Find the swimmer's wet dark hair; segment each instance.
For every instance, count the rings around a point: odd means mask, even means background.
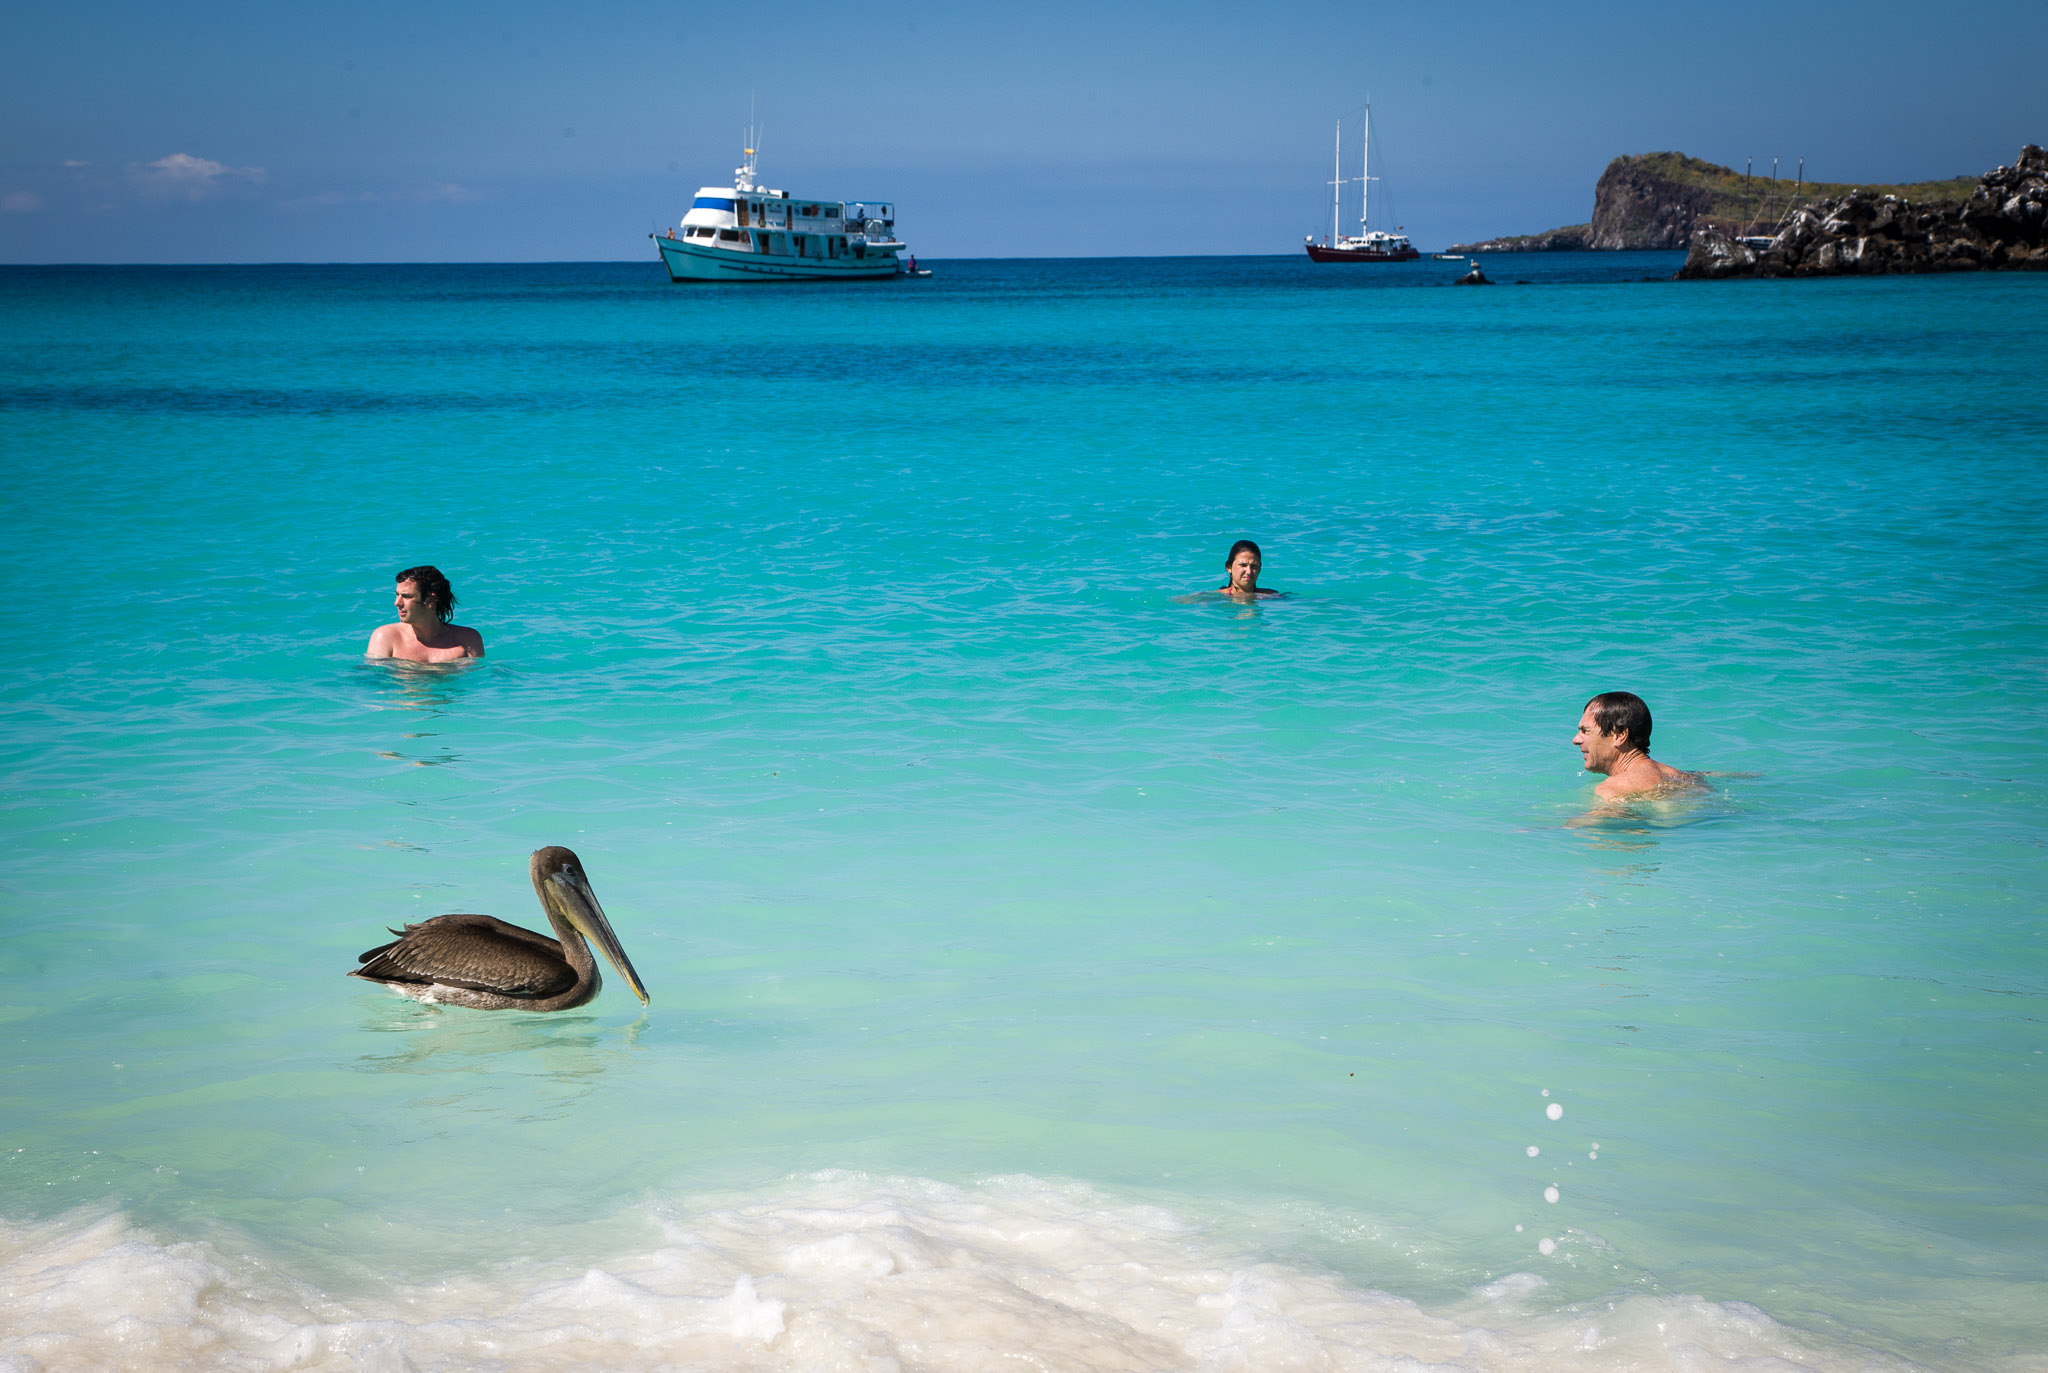
[[[422,565],[398,571],[394,582],[413,581],[422,597],[441,620],[447,621],[456,602],[456,598],[448,579],[433,565]]]
[[[1226,557],[1225,568],[1229,568],[1240,552],[1248,551],[1263,564],[1263,556],[1258,544],[1248,539],[1241,539],[1232,545],[1230,550]]]
[[[1653,724],[1650,709],[1641,698],[1629,692],[1616,691],[1598,694],[1586,703],[1594,712],[1594,724],[1600,735],[1610,737],[1624,729],[1627,733],[1628,746],[1648,755]]]

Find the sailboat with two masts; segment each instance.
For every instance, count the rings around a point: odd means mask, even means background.
[[[1315,262],[1398,262],[1415,260],[1421,256],[1404,234],[1371,229],[1369,225],[1370,186],[1372,181],[1369,171],[1370,143],[1370,102],[1366,109],[1360,182],[1362,190],[1360,227],[1357,235],[1347,236],[1339,232],[1343,178],[1341,168],[1341,120],[1337,122],[1331,232],[1320,245],[1310,237],[1305,244],[1308,257]]]

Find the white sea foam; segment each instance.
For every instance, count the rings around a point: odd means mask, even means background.
[[[459,1369],[840,1370],[876,1373],[1031,1368],[1066,1370],[1473,1370],[1740,1369],[1747,1373],[1900,1368],[1863,1350],[1822,1345],[1743,1305],[1637,1294],[1587,1312],[1546,1306],[1541,1276],[1511,1273],[1436,1311],[1314,1269],[1261,1260],[1205,1238],[1169,1212],[1029,1179],[1003,1179],[972,1188],[836,1174],[796,1180],[760,1197],[657,1208],[661,1242],[571,1273],[522,1270],[452,1274],[437,1283],[345,1295],[324,1293],[258,1260],[146,1235],[117,1215],[0,1225],[0,1370],[349,1370],[353,1373],[431,1373]]]

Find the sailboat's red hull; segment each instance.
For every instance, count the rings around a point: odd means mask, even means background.
[[[1419,251],[1410,246],[1391,252],[1375,250],[1338,248],[1311,243],[1305,245],[1308,256],[1315,262],[1394,262],[1415,260],[1420,257]]]

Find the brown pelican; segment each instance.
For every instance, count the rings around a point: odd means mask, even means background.
[[[420,1001],[488,1009],[561,1010],[581,1006],[596,997],[602,982],[586,938],[599,946],[644,1005],[649,997],[611,928],[576,855],[566,847],[550,846],[535,851],[530,862],[531,880],[557,938],[550,938],[484,914],[447,914],[406,926],[397,940],[359,955],[362,966],[348,975],[384,983],[401,994]]]

